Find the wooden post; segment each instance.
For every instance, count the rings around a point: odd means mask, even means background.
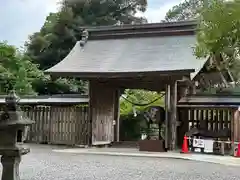
[[[183,109],[177,109],[177,114],[178,119],[177,119],[180,123],[180,124],[177,129],[177,144],[179,148],[181,148],[183,141],[184,136],[189,129],[188,128],[189,124],[188,117],[188,110],[185,108],[181,108]],[[180,81],[182,82],[178,82],[177,87],[177,100],[178,102],[181,98],[186,96],[188,92],[188,88],[187,81]]]
[[[175,81],[172,85],[171,83],[171,87],[170,89],[171,93],[169,94],[171,94],[171,98],[170,99],[172,100],[170,100],[172,108],[170,109],[172,109],[171,114],[172,114],[171,118],[172,124],[172,150],[175,149],[176,149],[177,139],[177,125],[178,127],[177,120],[177,81]]]
[[[188,110],[185,108],[180,108],[182,109],[178,109],[178,117],[180,121],[181,122],[179,128],[178,126],[177,137],[177,144],[180,149],[182,146],[183,141],[184,137],[184,136],[189,129],[188,113]]]
[[[92,81],[89,81],[88,88],[89,86],[88,91],[89,96],[88,111],[88,122],[89,120],[88,125],[89,125],[88,130],[89,131],[88,134],[88,146],[91,146],[92,145],[92,141],[93,131],[92,132],[93,127],[91,126],[93,126],[92,115],[92,108],[93,100],[93,96],[92,92],[93,94],[92,85]]]
[[[114,118],[115,122],[114,129],[114,140],[115,142],[119,142],[120,140],[120,100],[119,102],[120,95],[120,91],[118,90],[117,89],[115,95],[114,110]]]
[[[170,145],[169,149],[171,150],[175,150],[176,149],[177,141],[177,125],[178,127],[177,120],[177,83],[175,80],[174,82],[170,84],[170,108],[169,123],[169,127],[171,130],[170,134],[169,134],[171,138],[170,141]]]
[[[172,132],[170,131],[169,130],[169,120],[170,108],[169,104],[170,106],[170,85],[166,85],[165,92],[165,148],[168,149],[169,147],[169,132]]]
[[[189,94],[194,95],[192,94],[196,94],[196,87],[195,82],[192,82],[192,84],[189,88],[189,92],[190,90]]]

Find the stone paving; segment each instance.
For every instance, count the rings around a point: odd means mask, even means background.
[[[178,159],[156,158],[141,157],[121,156],[115,156],[99,155],[75,153],[64,153],[56,152],[56,150],[66,149],[66,147],[51,146],[43,145],[31,145],[31,152],[27,155],[23,156],[20,171],[21,179],[24,180],[240,180],[240,172],[238,167],[216,164]]]
[[[143,157],[162,158],[167,158],[178,159],[191,160],[205,162],[221,164],[226,165],[236,166],[240,166],[240,158],[238,158],[230,156],[219,156],[215,155],[197,154],[187,153],[189,154],[182,154],[178,152],[155,153],[147,152],[140,152],[136,149],[126,148],[72,148],[73,149],[69,148],[65,149],[56,149],[52,151],[64,153],[86,154],[98,155],[121,156]]]

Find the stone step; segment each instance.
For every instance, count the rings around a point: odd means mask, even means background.
[[[120,147],[118,148],[138,148],[138,142],[136,141],[122,141],[118,142],[114,142],[112,143],[112,147],[116,148]]]

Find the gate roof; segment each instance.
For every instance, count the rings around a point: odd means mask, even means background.
[[[69,54],[60,62],[46,71],[54,75],[63,76],[74,76],[86,78],[117,77],[134,77],[143,75],[162,74],[183,74],[183,73],[187,74],[192,78],[196,75],[206,62],[206,59],[197,59],[193,53],[193,46],[195,45],[196,39],[194,34],[196,25],[195,21],[190,21],[186,22],[168,23],[163,23],[139,25],[111,26],[88,28],[89,34],[89,39],[83,47],[80,46],[80,42],[77,42]]]
[[[24,105],[70,105],[87,104],[89,100],[89,99],[87,95],[73,94],[59,94],[61,95],[56,95],[46,96],[48,95],[40,96],[24,96],[20,97],[20,99],[19,104]],[[6,95],[0,95],[0,105],[4,105],[5,103],[5,99]]]
[[[239,107],[240,105],[240,96],[238,95],[194,95],[192,96],[187,96],[180,99],[178,103],[178,107]]]

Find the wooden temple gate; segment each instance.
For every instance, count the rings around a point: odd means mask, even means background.
[[[89,81],[89,94],[90,98],[89,109],[89,120],[92,125],[91,132],[91,144],[107,143],[119,140],[119,101],[120,93],[127,89],[143,89],[160,92],[166,91],[166,118],[167,128],[165,136],[166,140],[165,147],[171,150],[176,148],[178,123],[177,118],[177,81],[185,79],[190,80],[196,75],[206,61],[196,59],[192,52],[192,47],[195,43],[195,32],[196,22],[192,21],[167,23],[115,26],[93,27],[89,27],[88,30],[83,32],[82,39],[78,41],[69,54],[59,63],[45,71],[53,76],[70,77],[77,77]]]

